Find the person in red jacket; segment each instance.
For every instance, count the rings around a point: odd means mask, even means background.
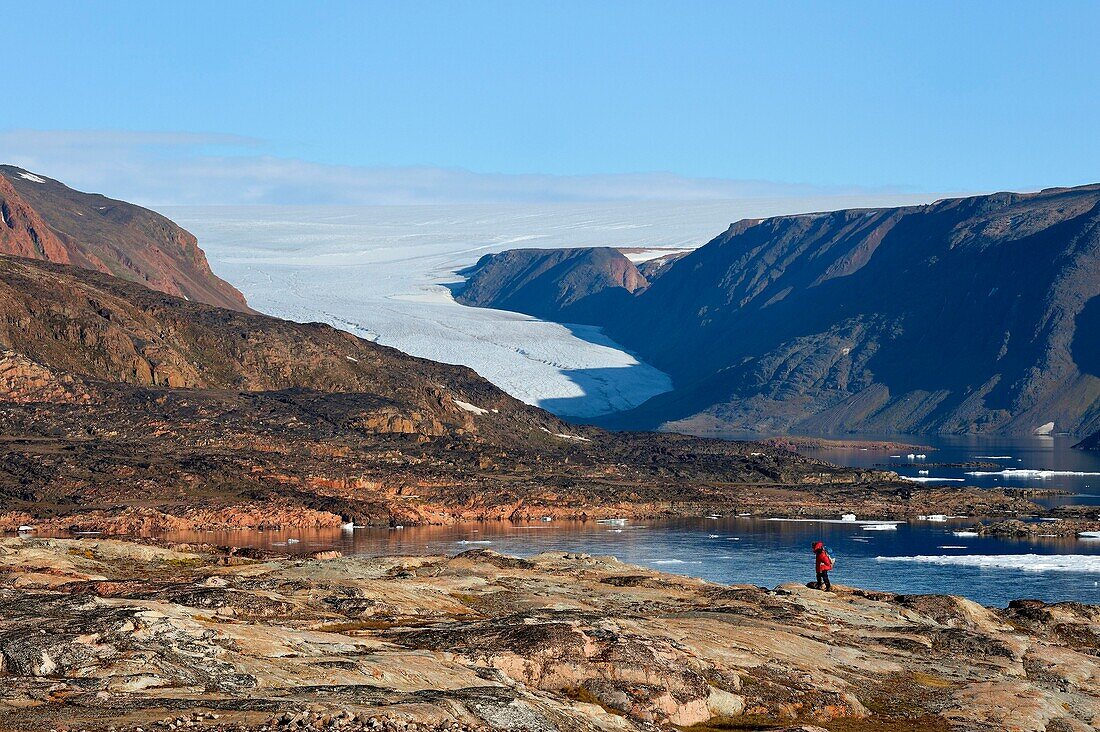
[[[828,573],[833,567],[833,560],[827,551],[822,541],[815,541],[812,545],[816,561],[816,575],[817,579],[816,584],[817,589],[823,589],[826,591],[831,591],[831,584]]]

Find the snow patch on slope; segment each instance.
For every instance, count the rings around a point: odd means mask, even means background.
[[[454,404],[465,411],[478,415],[484,415],[489,413],[489,410],[479,407],[468,402],[457,399],[453,399]]]

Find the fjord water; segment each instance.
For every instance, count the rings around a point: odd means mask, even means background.
[[[310,532],[189,532],[169,535],[168,539],[223,544],[244,544],[297,553],[337,548],[346,554],[385,555],[452,554],[483,547],[514,556],[530,556],[547,550],[614,556],[624,562],[723,583],[746,583],[770,587],[789,582],[806,582],[814,580],[811,541],[822,538],[837,557],[834,583],[905,593],[956,593],[988,605],[1004,605],[1013,598],[1100,602],[1100,542],[1074,538],[1022,540],[987,537],[957,537],[953,533],[973,523],[965,520],[902,523],[894,530],[866,530],[866,524],[775,521],[742,517],[651,522],[628,522],[624,527],[590,522],[529,523],[489,522],[442,527],[363,528],[348,532],[333,530]],[[1037,567],[1043,558],[1070,558],[1074,571],[970,566],[939,565],[914,557],[1013,556],[1030,554],[1041,558],[1028,563]]]
[[[413,554],[452,554],[482,547],[520,557],[551,550],[614,556],[625,562],[724,583],[748,583],[770,587],[787,582],[807,582],[814,579],[810,542],[822,538],[837,557],[835,583],[905,593],[945,593],[962,595],[984,604],[1001,606],[1016,598],[1100,603],[1100,540],[1076,537],[1038,537],[1025,539],[955,535],[974,525],[974,518],[902,522],[893,529],[871,528],[860,522],[779,521],[756,517],[727,516],[630,523],[620,526],[591,522],[482,523],[440,527],[368,528],[306,532],[188,532],[168,535],[171,540],[256,546],[297,554],[331,548],[358,555]],[[928,447],[925,459],[908,459],[909,452],[832,449],[812,451],[816,455],[844,465],[868,467],[884,463],[901,464],[895,469],[903,475],[963,478],[968,485],[1065,489],[1070,495],[1049,499],[1053,502],[1100,503],[1100,456],[1072,449],[1074,438],[1059,435],[1051,437],[907,437],[904,441]],[[965,475],[974,468],[920,467],[924,465],[972,461],[993,462],[1012,467],[1082,474],[1039,478]]]
[[[968,485],[989,488],[1035,488],[1067,491],[1068,495],[1037,499],[1041,504],[1053,506],[1067,503],[1100,505],[1100,452],[1073,449],[1079,438],[1067,435],[1003,437],[972,435],[931,436],[895,435],[859,436],[863,440],[888,441],[912,445],[912,448],[887,451],[862,449],[858,447],[843,448],[801,449],[802,453],[838,464],[853,467],[876,467],[895,471],[905,477],[915,478],[934,486]],[[976,463],[987,465],[950,467],[943,464]]]

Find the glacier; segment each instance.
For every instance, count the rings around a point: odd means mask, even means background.
[[[609,246],[642,250],[692,249],[705,243],[739,219],[850,207],[924,202],[927,196],[882,193],[857,196],[828,196],[697,202],[647,202],[369,206],[163,206],[160,210],[197,236],[215,272],[241,290],[254,310],[299,322],[321,322],[412,355],[470,367],[513,396],[563,416],[588,417],[628,409],[672,388],[669,376],[638,359],[594,327],[561,325],[506,311],[466,307],[455,302],[451,292],[464,280],[460,273],[484,255],[518,247],[570,247]]]

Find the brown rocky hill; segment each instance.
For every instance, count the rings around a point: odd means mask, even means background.
[[[160,214],[129,203],[74,190],[55,180],[12,166],[0,165],[0,253],[69,264],[110,274],[180,297],[237,310],[248,310],[243,294],[213,274],[194,236]]]
[[[487,518],[658,516],[737,507],[833,516],[842,508],[880,516],[927,512],[951,504],[971,515],[1033,508],[1005,493],[926,490],[883,472],[848,470],[769,446],[648,433],[624,434],[569,424],[505,394],[469,369],[415,358],[320,324],[302,324],[189,302],[99,272],[3,255],[0,260],[0,412],[0,526],[32,521],[113,531],[211,526],[337,524],[342,517],[377,523],[443,522]]]
[[[602,325],[611,337],[674,378],[675,389],[628,412],[601,419],[601,424],[621,428],[652,428],[663,424],[679,430],[914,433],[1028,432],[1051,421],[1057,430],[1086,434],[1100,428],[1100,244],[1100,184],[1025,194],[1005,193],[939,201],[928,205],[881,209],[857,209],[738,222],[721,236],[671,264],[648,288],[598,292],[599,307],[588,307],[582,297],[561,313],[528,304],[538,292],[510,289],[495,295],[482,286],[475,303],[495,307],[525,306],[523,312]]]

